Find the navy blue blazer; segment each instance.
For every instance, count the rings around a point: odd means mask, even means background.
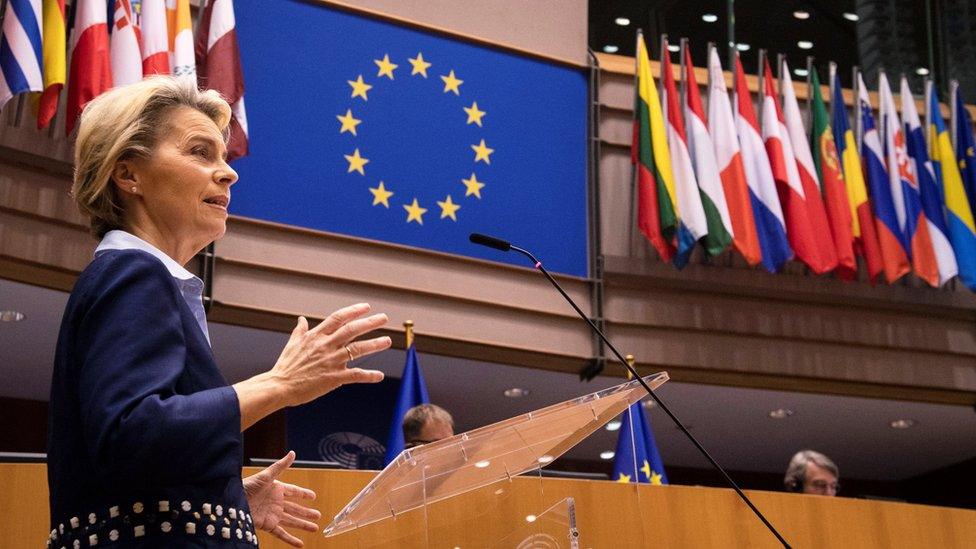
[[[241,480],[242,452],[238,395],[218,371],[210,346],[182,296],[178,284],[161,261],[143,250],[109,250],[98,255],[78,278],[65,310],[56,351],[49,414],[48,453],[52,547],[254,547],[257,541]]]

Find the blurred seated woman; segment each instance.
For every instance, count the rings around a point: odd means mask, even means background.
[[[315,498],[313,491],[276,480],[295,458],[292,452],[259,474],[241,479],[242,431],[276,410],[310,401],[344,384],[381,381],[382,372],[346,367],[350,361],[389,348],[390,338],[355,339],[387,323],[385,314],[370,315],[367,303],[341,308],[312,329],[301,316],[279,358],[269,371],[230,386],[214,362],[202,300],[202,282],[183,267],[202,249],[225,233],[232,186],[239,177],[226,161],[225,141],[231,108],[215,91],[202,91],[169,77],[155,77],[99,95],[83,112],[78,132],[72,193],[100,242],[91,262],[78,278],[65,310],[56,351],[51,395],[48,447],[52,547],[254,547],[261,529],[297,547],[303,543],[285,528],[315,531],[319,512],[293,500]]]

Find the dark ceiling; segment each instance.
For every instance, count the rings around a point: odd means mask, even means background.
[[[734,39],[737,44],[748,44],[748,50],[740,52],[744,68],[749,73],[756,73],[759,48],[765,48],[772,57],[779,53],[786,54],[792,69],[805,67],[807,56],[813,56],[823,79],[829,61],[836,61],[845,87],[850,85],[852,66],[858,63],[857,23],[844,18],[844,12],[855,13],[855,0],[789,0],[760,2],[740,0],[734,3],[735,18]],[[630,56],[634,54],[636,28],[643,28],[650,51],[656,60],[659,55],[658,36],[666,32],[674,45],[682,36],[689,39],[694,65],[701,67],[706,65],[707,42],[716,42],[724,67],[727,71],[729,31],[728,3],[723,0],[684,1],[672,0],[649,1],[628,0],[589,0],[589,44],[594,51],[601,52],[608,45],[619,47],[617,54]],[[799,41],[812,41],[812,48],[804,50],[797,46]],[[803,11],[810,15],[805,20],[794,17],[794,11]],[[614,21],[620,17],[630,19],[630,25],[622,26]],[[718,16],[714,22],[705,22],[702,17],[707,14]],[[671,60],[678,62],[677,54]]]

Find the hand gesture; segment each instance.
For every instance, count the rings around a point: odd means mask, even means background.
[[[308,402],[345,384],[356,383],[376,383],[383,379],[383,372],[348,367],[349,363],[357,359],[389,348],[392,344],[389,336],[359,341],[353,341],[358,337],[385,325],[389,318],[384,314],[376,314],[363,318],[370,310],[369,304],[362,303],[343,308],[336,311],[314,328],[310,329],[304,316],[300,318],[277,362],[270,373],[285,388],[287,404],[292,406]]]
[[[257,529],[269,532],[286,543],[295,547],[303,547],[304,542],[289,532],[284,528],[296,528],[314,533],[319,527],[313,522],[322,518],[319,511],[288,500],[287,498],[294,498],[314,500],[316,496],[314,491],[277,480],[278,476],[295,461],[295,453],[291,450],[286,456],[258,473],[243,479],[244,488],[254,525]]]

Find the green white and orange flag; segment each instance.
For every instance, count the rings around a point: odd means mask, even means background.
[[[649,56],[642,34],[638,31],[636,60],[637,80],[635,99],[635,113],[632,148],[632,163],[636,166],[637,178],[637,226],[658,252],[664,261],[671,262],[675,252],[675,235],[678,217],[675,198],[675,189],[661,104],[651,71]]]

